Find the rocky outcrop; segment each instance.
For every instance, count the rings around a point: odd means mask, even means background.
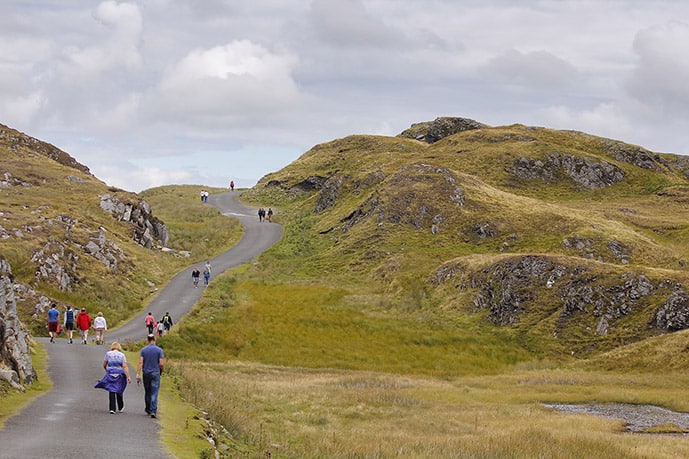
[[[22,390],[24,385],[32,383],[37,377],[36,372],[32,365],[30,354],[30,347],[31,337],[17,316],[17,310],[13,287],[11,268],[6,260],[0,258],[0,379],[6,380],[13,386]]]
[[[398,137],[409,138],[432,144],[446,137],[462,132],[470,130],[482,129],[488,126],[474,120],[460,117],[441,117],[429,122],[415,123],[408,129],[399,134]]]
[[[346,231],[366,218],[373,217],[378,224],[385,222],[396,224],[410,225],[416,229],[429,229],[433,235],[438,233],[449,216],[446,210],[448,204],[453,210],[464,205],[466,197],[458,176],[451,170],[431,164],[418,163],[405,166],[386,179],[388,185],[383,185],[380,191],[371,196],[361,205],[341,221],[343,225],[342,230]]]
[[[689,328],[689,296],[681,284],[665,279],[654,282],[643,273],[627,272],[620,275],[596,273],[584,266],[567,265],[547,256],[524,255],[510,258],[493,264],[478,272],[472,272],[468,275],[465,267],[459,262],[448,263],[439,268],[428,281],[438,285],[452,282],[459,290],[475,289],[476,293],[473,301],[476,311],[488,310],[487,318],[490,322],[501,326],[517,324],[525,314],[534,314],[549,317],[555,314],[558,318],[557,327],[577,326],[569,320],[578,321],[581,314],[594,319],[596,334],[604,335],[621,320],[633,313],[653,307],[659,297],[664,302],[655,309],[649,327],[658,331],[672,331]]]
[[[100,197],[100,207],[118,220],[132,223],[134,235],[133,239],[139,244],[147,248],[152,248],[156,245],[167,246],[169,239],[168,231],[164,223],[154,216],[148,203],[144,200],[129,199],[123,200],[115,194],[105,194]]]
[[[601,161],[590,158],[577,156],[557,152],[553,152],[546,155],[545,161],[531,158],[521,157],[516,160],[512,167],[506,170],[516,177],[522,179],[539,179],[547,183],[553,183],[559,176],[566,176],[585,189],[599,189],[619,182],[624,179],[625,175],[621,169],[605,161]]]

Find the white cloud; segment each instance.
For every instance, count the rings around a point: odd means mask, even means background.
[[[634,39],[634,50],[638,57],[638,61],[628,85],[629,90],[632,96],[646,104],[662,112],[677,113],[689,116],[689,56],[689,24],[674,21],[663,25],[654,26],[639,32]]]
[[[483,66],[479,70],[480,75],[500,84],[539,90],[554,90],[566,88],[578,78],[578,72],[571,64],[547,51],[536,51],[524,53],[514,49],[510,49],[491,59]]]
[[[337,46],[348,47],[386,48],[391,47],[401,47],[405,41],[402,34],[387,26],[379,19],[368,14],[361,0],[314,0],[311,5],[311,23],[320,38]]]
[[[212,124],[245,119],[255,122],[257,117],[271,119],[274,114],[288,109],[298,100],[299,92],[291,74],[297,58],[287,53],[279,54],[273,53],[261,46],[246,40],[241,40],[208,49],[195,49],[167,69],[159,86],[153,108],[159,110],[164,117],[181,121],[190,119],[197,123],[208,123]]]

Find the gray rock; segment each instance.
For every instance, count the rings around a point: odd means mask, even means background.
[[[22,323],[18,319],[10,264],[5,259],[0,259],[0,378],[7,380],[11,385],[19,389],[24,389],[24,385],[33,383],[37,376],[36,372],[32,365],[30,353],[30,343],[32,338]]]

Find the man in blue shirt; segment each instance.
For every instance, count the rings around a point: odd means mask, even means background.
[[[53,303],[47,314],[48,328],[51,343],[54,343],[54,338],[57,333],[58,329],[59,311],[55,303]]]
[[[162,349],[156,345],[156,339],[155,334],[149,334],[147,338],[149,344],[141,349],[138,368],[136,377],[139,382],[143,377],[143,381],[145,393],[145,400],[146,412],[152,418],[156,418],[157,414],[158,394],[160,386],[160,377],[163,371],[164,363],[164,355]]]

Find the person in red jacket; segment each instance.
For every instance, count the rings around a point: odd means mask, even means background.
[[[83,344],[87,344],[87,340],[88,332],[92,324],[91,319],[85,308],[82,308],[77,316],[76,321],[76,325],[80,332]]]

